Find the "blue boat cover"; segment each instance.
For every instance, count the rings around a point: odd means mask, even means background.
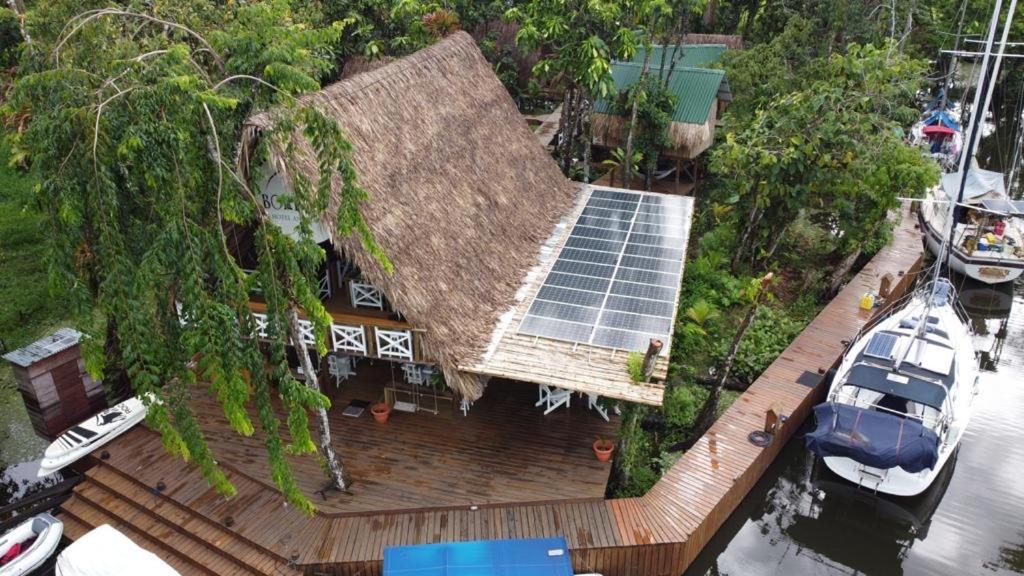
[[[828,402],[817,405],[814,409],[817,424],[816,429],[805,436],[806,447],[820,457],[846,457],[865,465],[882,469],[899,467],[910,473],[914,473],[933,468],[938,460],[938,436],[915,420],[880,411],[868,410],[845,404]]]
[[[572,576],[573,572],[566,541],[563,537],[540,539],[494,540],[431,544],[385,548],[383,576]]]
[[[944,126],[957,131],[961,130],[960,124],[944,111],[940,110],[935,110],[922,122],[926,126],[930,126],[937,125]]]

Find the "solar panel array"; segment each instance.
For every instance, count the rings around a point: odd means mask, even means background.
[[[594,189],[564,246],[519,327],[519,333],[618,349],[645,350],[652,337],[667,342],[672,332],[688,233],[689,207],[685,198],[618,190]]]
[[[868,343],[864,352],[864,356],[869,356],[887,360],[891,360],[893,350],[898,339],[898,335],[884,332],[874,333]]]

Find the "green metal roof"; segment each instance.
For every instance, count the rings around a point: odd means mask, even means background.
[[[683,44],[675,53],[676,67],[699,68],[705,68],[719,60],[727,48],[725,44]],[[673,57],[673,51],[676,45],[654,45],[652,51],[651,66],[656,69],[662,65],[662,59],[664,54],[666,69],[670,66],[669,59]],[[643,64],[645,50],[641,48],[631,61]]]
[[[676,104],[673,116],[673,122],[696,124],[704,124],[717,96],[725,74],[722,70],[681,67],[677,66],[671,76],[669,89],[676,95]],[[617,93],[622,93],[638,81],[642,70],[642,64],[631,62],[613,62],[612,73]],[[611,102],[607,100],[598,100],[593,107],[596,113],[611,114]],[[657,66],[652,66],[649,74],[657,73]]]

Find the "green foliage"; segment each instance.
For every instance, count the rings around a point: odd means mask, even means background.
[[[627,360],[627,367],[630,377],[633,382],[641,382],[645,381],[644,366],[644,354],[640,352],[634,351],[629,353]]]
[[[217,5],[198,0],[157,6],[144,13],[108,9],[79,16],[80,1],[64,0],[48,3],[32,14],[34,51],[27,56],[5,109],[9,115],[31,112],[31,123],[11,140],[24,152],[40,185],[35,198],[45,217],[51,278],[91,320],[80,326],[93,342],[105,341],[105,347],[88,345],[90,367],[111,378],[125,374],[136,393],[153,393],[163,402],[151,404],[147,421],[160,433],[168,450],[195,464],[210,483],[225,495],[235,491],[211,452],[187,399],[205,385],[237,434],[254,434],[249,408],[254,408],[269,456],[273,481],[296,508],[311,514],[314,508],[298,488],[284,454],[313,452],[306,411],[328,406],[327,398],[293,379],[286,364],[287,311],[299,307],[314,324],[318,347],[323,353],[328,317],[316,295],[315,274],[325,255],[312,238],[312,225],[330,206],[332,178],[340,180],[337,235],[357,235],[369,251],[388,265],[358,212],[365,197],[351,162],[352,147],[336,123],[313,108],[298,103],[294,96],[316,88],[332,66],[331,49],[340,41],[343,25],[316,27],[297,19],[286,0]],[[300,215],[298,240],[286,236],[270,221],[252,190],[260,173],[250,181],[236,171],[243,122],[252,111],[273,107],[275,126],[265,131],[253,158],[255,168],[273,148],[288,166],[295,166],[299,133],[311,144],[320,175],[313,180],[292,169],[291,202]],[[227,248],[225,222],[254,230],[259,267],[251,276],[244,275]],[[248,306],[249,290],[258,288],[267,300],[271,374],[252,334],[255,324]],[[292,444],[285,446],[270,396],[280,395]],[[191,358],[200,358],[195,371],[185,368]]]
[[[46,330],[57,327],[68,319],[72,312],[63,294],[50,294],[46,261],[46,249],[44,219],[33,204],[33,180],[26,174],[7,165],[8,149],[0,146],[0,267],[4,272],[0,279],[0,337],[8,350],[24,345],[43,335]],[[11,380],[11,370],[4,370],[0,381]]]
[[[757,311],[751,325],[740,344],[737,355],[730,374],[747,382],[753,381],[766,369],[801,331],[806,323],[792,319],[784,312],[769,306],[760,306]],[[720,354],[725,354],[728,342],[726,341]]]
[[[17,64],[18,52],[21,46],[21,35],[18,24],[18,16],[10,9],[6,7],[0,7],[0,68],[7,69]]]
[[[684,436],[689,433],[701,408],[709,393],[705,388],[692,384],[682,384],[668,387],[665,392],[664,401],[662,410],[664,415],[666,424],[671,432],[680,433]]]
[[[757,263],[772,258],[794,215],[806,210],[815,212],[811,219],[830,231],[837,241],[842,255],[866,243],[876,242],[887,212],[898,205],[898,196],[920,194],[937,180],[938,166],[905,144],[893,129],[914,119],[917,114],[911,103],[927,69],[925,64],[881,47],[851,45],[844,54],[834,54],[803,67],[804,75],[795,79],[796,91],[766,97],[767,103],[758,109],[750,123],[728,133],[712,154],[711,169],[739,195],[734,218],[741,237],[733,262]]]

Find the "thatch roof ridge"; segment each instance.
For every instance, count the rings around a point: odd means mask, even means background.
[[[371,198],[362,206],[363,217],[396,270],[388,275],[355,238],[334,238],[336,247],[354,260],[367,279],[379,287],[414,326],[423,330],[429,354],[438,359],[450,384],[472,400],[482,391],[474,378],[457,372],[456,366],[471,364],[485,349],[500,315],[511,307],[522,280],[559,218],[571,209],[578,187],[565,178],[529,129],[512,100],[469,35],[459,32],[417,53],[338,82],[303,98],[337,120],[354,146],[353,159],[360,182]],[[300,169],[313,178],[318,169],[308,148],[300,154]],[[250,132],[257,132],[273,120],[265,112],[250,119]],[[338,198],[325,216],[331,232]],[[277,169],[285,173],[287,168],[275,157]]]

